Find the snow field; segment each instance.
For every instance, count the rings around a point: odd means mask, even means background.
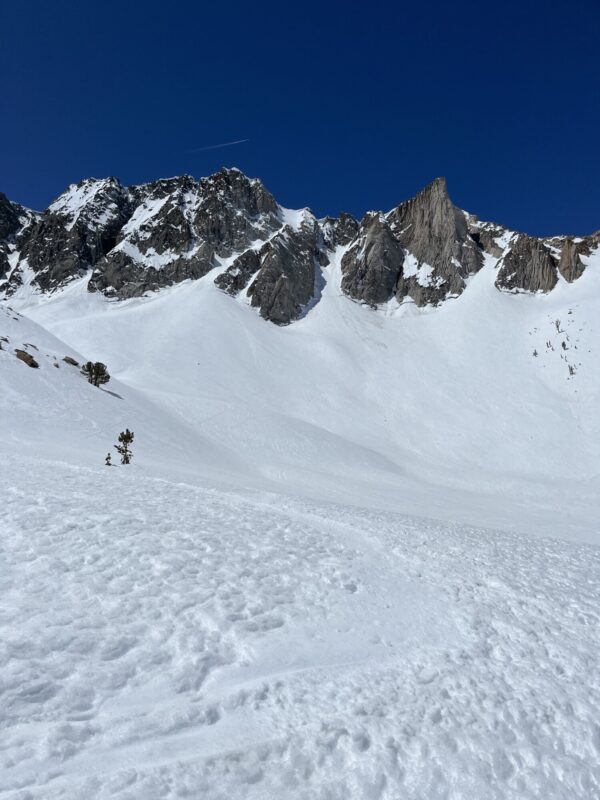
[[[545,296],[505,295],[494,289],[495,263],[489,257],[464,294],[435,310],[391,303],[374,311],[340,295],[340,249],[321,275],[321,298],[300,321],[281,329],[264,322],[241,295],[235,302],[213,286],[216,272],[145,298],[113,303],[85,291],[85,279],[43,298],[28,285],[10,303],[24,315],[0,307],[0,442],[0,739],[0,798],[8,800],[201,798],[205,800],[571,800],[600,798],[599,504],[600,374],[597,369],[600,255],[592,255],[582,278]],[[103,390],[91,387],[62,356],[106,361],[113,379]],[[125,426],[135,431],[133,466],[107,469],[103,458]],[[41,365],[33,370],[15,357],[16,347],[26,347]]]
[[[225,492],[149,478],[138,467],[95,470],[12,456],[2,467],[5,501],[0,512],[2,575],[1,695],[3,730],[0,796],[17,800],[68,798],[368,798],[591,798],[600,796],[600,690],[598,648],[600,552],[592,546],[537,539],[258,492]]]

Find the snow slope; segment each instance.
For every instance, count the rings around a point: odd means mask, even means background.
[[[492,260],[474,277],[467,293],[435,310],[392,304],[375,312],[340,295],[339,253],[323,274],[321,301],[296,323],[282,329],[264,322],[241,296],[236,303],[213,286],[215,273],[141,299],[116,303],[86,292],[84,280],[44,298],[25,290],[0,309],[0,397],[0,472],[4,501],[0,508],[0,725],[0,799],[151,798],[354,800],[600,798],[600,702],[598,634],[600,600],[598,339],[600,259],[596,253],[576,284],[560,283],[550,295],[506,295],[495,290]],[[113,378],[104,390],[91,387],[62,356],[106,361]],[[103,458],[125,425],[136,431],[132,466],[106,469]],[[34,370],[15,358],[14,349],[27,343],[41,366]]]
[[[15,457],[2,466],[5,501],[0,512],[3,530],[2,675],[3,743],[0,774],[0,797],[22,800],[66,798],[300,798],[320,800],[427,798],[589,799],[600,796],[600,692],[597,648],[600,554],[597,547],[506,534],[342,506],[322,505],[278,495],[221,492],[147,477],[134,465],[130,470],[87,468]]]
[[[468,292],[436,309],[417,309],[414,305],[393,303],[377,312],[355,303],[340,294],[339,253],[331,266],[323,270],[322,299],[300,321],[281,329],[264,322],[241,296],[236,304],[214,286],[215,270],[199,281],[187,282],[144,298],[115,303],[86,292],[83,280],[50,297],[30,294],[14,300],[15,306],[71,345],[107,363],[112,374],[164,412],[163,421],[176,419],[211,445],[194,448],[192,468],[206,474],[231,464],[236,484],[242,478],[320,498],[371,505],[418,514],[546,534],[560,520],[558,534],[596,540],[596,521],[600,516],[599,492],[600,374],[595,366],[600,334],[600,256],[596,254],[581,279],[570,285],[563,281],[548,295],[511,295],[495,290],[493,259],[471,280]],[[143,427],[138,437],[141,456],[163,469],[175,459],[146,445],[150,433]],[[106,448],[99,434],[97,447],[85,463],[98,463]]]

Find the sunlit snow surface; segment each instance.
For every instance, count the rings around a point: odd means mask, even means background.
[[[586,799],[600,797],[600,617],[598,331],[600,288],[598,263],[592,258],[584,276],[571,287],[562,282],[550,296],[510,296],[495,291],[491,262],[473,279],[464,295],[436,310],[392,305],[374,312],[341,296],[337,263],[325,270],[322,300],[301,320],[283,330],[264,322],[242,299],[236,302],[213,287],[214,275],[141,300],[110,304],[78,283],[48,300],[25,294],[12,304],[24,317],[0,307],[0,391],[0,587],[0,719],[0,797],[15,800],[134,798],[389,800]],[[61,357],[104,359],[114,377],[104,390],[89,386]],[[125,425],[136,431],[132,466],[106,469],[103,458]],[[31,370],[11,352],[26,342],[41,367]]]

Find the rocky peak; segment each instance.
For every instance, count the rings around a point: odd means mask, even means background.
[[[359,224],[354,216],[346,212],[341,212],[338,217],[332,217],[328,216],[318,221],[323,235],[323,243],[326,248],[333,251],[337,246],[346,245],[353,241],[358,234]]]
[[[320,226],[314,216],[308,209],[298,212],[280,212],[283,220],[283,226],[265,242],[256,244],[235,258],[227,269],[215,278],[215,285],[233,295],[246,289],[252,306],[257,307],[263,318],[280,325],[287,324],[300,317],[315,295],[316,270],[322,255],[322,235]]]
[[[0,290],[3,288],[5,279],[8,274],[10,268],[9,255],[11,251],[11,245],[14,241],[16,235],[22,226],[22,208],[16,204],[11,202],[3,193],[0,193]]]
[[[130,192],[137,206],[150,199],[159,199],[178,192],[192,192],[197,193],[198,189],[198,182],[192,176],[186,175],[182,175],[150,182],[130,187]]]
[[[315,295],[315,279],[317,264],[319,229],[315,217],[306,215],[297,227],[287,224],[264,245],[260,252],[260,267],[248,290],[251,305],[258,308],[263,318],[280,325],[284,325],[300,317]]]
[[[15,234],[20,227],[21,208],[18,205],[9,201],[5,194],[0,192],[0,239],[4,240]]]
[[[34,283],[44,290],[52,290],[75,278],[83,275],[114,247],[119,231],[131,213],[129,192],[116,178],[98,179],[91,178],[72,185],[44,211],[31,226],[21,248],[20,256],[35,274]]]
[[[318,297],[317,271],[341,253],[342,292],[373,307],[394,297],[400,302],[409,298],[418,305],[435,304],[464,291],[466,278],[480,269],[486,256],[497,264],[496,287],[508,291],[551,291],[560,274],[568,281],[576,280],[585,269],[586,258],[600,243],[599,237],[536,239],[478,219],[453,205],[444,177],[436,179],[411,199],[391,211],[367,213],[360,223],[349,213],[317,220],[309,210],[294,211],[281,208],[259,179],[248,177],[236,169],[225,168],[200,180],[184,175],[125,188],[116,178],[87,179],[71,186],[41,214],[32,214],[0,194],[0,291],[10,295],[28,270],[33,273],[33,285],[48,292],[80,276],[88,276],[87,287],[118,299],[138,296],[184,280],[201,278],[214,268],[222,268],[214,283],[229,294],[243,292],[264,318],[283,325],[297,319]]]
[[[408,276],[416,279],[402,281],[399,301],[408,294],[420,305],[427,303],[438,303],[448,295],[460,293],[464,288],[464,278],[480,269],[483,263],[483,253],[470,235],[465,213],[454,205],[449,196],[445,179],[437,178],[413,198],[401,204],[388,215],[390,226],[401,245],[415,257],[417,271],[424,266],[429,267],[427,285],[419,282],[419,276]]]
[[[524,234],[517,234],[511,240],[508,248],[498,263],[498,272],[495,284],[498,288],[509,291],[548,292],[556,285],[558,279],[557,272],[557,262],[548,248],[539,240]]]
[[[208,177],[200,179],[200,191],[202,204],[209,201],[230,205],[253,216],[270,212],[276,214],[278,210],[278,206],[274,198],[267,190],[259,179],[249,178],[237,168],[227,168],[223,167],[216,173]]]
[[[70,185],[48,208],[45,213],[46,218],[51,216],[63,218],[63,224],[67,230],[71,230],[78,223],[83,226],[98,230],[109,226],[115,221],[120,221],[126,217],[129,209],[129,191],[115,178],[110,177],[103,179],[86,179],[77,184]]]
[[[194,221],[199,237],[213,247],[219,257],[226,257],[247,247],[252,241],[265,239],[281,226],[279,207],[273,197],[258,179],[250,179],[238,170],[223,168],[212,176],[200,180],[199,201]]]
[[[372,306],[385,302],[393,296],[404,259],[404,251],[391,229],[384,215],[377,213],[367,213],[361,222],[358,237],[343,256],[341,266],[343,275],[342,288],[344,292],[355,299],[364,301]]]

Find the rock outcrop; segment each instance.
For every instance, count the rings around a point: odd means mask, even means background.
[[[83,276],[92,268],[114,247],[120,230],[131,214],[129,193],[115,178],[101,180],[90,179],[69,187],[32,225],[21,249],[20,257],[35,274],[34,284],[44,291],[54,290],[74,278]]]
[[[581,259],[581,254],[587,254],[588,250],[587,243],[583,239],[576,243],[572,238],[568,238],[563,241],[558,267],[559,271],[565,280],[570,283],[578,279],[583,273],[585,268]]]
[[[115,250],[104,259],[90,277],[88,288],[89,292],[100,291],[108,297],[123,299],[143,296],[147,293],[171,286],[184,280],[201,278],[211,269],[210,254],[206,257],[200,249],[192,258],[177,257],[164,266],[156,266],[141,262],[125,250]]]
[[[396,295],[399,302],[409,295],[418,305],[437,304],[447,296],[459,294],[464,290],[466,277],[478,271],[484,262],[481,249],[470,235],[466,214],[451,203],[444,178],[438,178],[413,198],[399,206],[386,216],[396,238],[405,250],[416,259],[403,274],[398,284]]]
[[[550,292],[560,276],[571,283],[583,275],[589,254],[600,245],[600,236],[537,238],[512,232],[496,224],[483,222],[453,205],[444,179],[439,177],[415,196],[387,213],[370,211],[359,223],[350,213],[316,220],[310,210],[290,211],[281,207],[258,179],[250,179],[237,169],[222,169],[210,177],[198,179],[186,175],[126,188],[115,178],[85,180],[70,187],[41,214],[30,212],[0,194],[0,296],[9,296],[25,281],[41,292],[55,291],[76,278],[86,277],[88,289],[116,299],[134,298],[186,280],[196,280],[215,270],[215,285],[232,296],[246,291],[245,297],[265,319],[283,326],[299,318],[319,297],[322,270],[341,259],[342,293],[374,307],[395,298],[401,303],[409,299],[419,306],[436,305],[464,291],[468,277],[479,271],[484,262],[497,265],[496,286],[501,291]]]
[[[247,291],[252,305],[258,308],[263,318],[280,325],[285,325],[301,316],[305,308],[313,298],[315,290],[315,273],[317,262],[317,243],[318,231],[316,220],[307,220],[297,230],[287,225],[271,239],[262,249],[260,255],[260,268]]]
[[[285,325],[300,317],[315,295],[316,270],[320,264],[323,253],[323,239],[319,225],[310,211],[304,210],[295,224],[286,223],[261,246],[254,247],[242,253],[215,279],[215,284],[233,296],[246,289],[251,305],[258,308],[263,318],[280,325]]]
[[[346,212],[342,212],[338,217],[326,217],[319,221],[323,237],[323,244],[326,249],[332,251],[338,246],[345,246],[352,242],[358,234],[359,230],[359,222],[350,214]]]
[[[373,305],[387,301],[394,295],[400,303],[409,296],[417,305],[438,304],[449,296],[456,296],[464,290],[466,277],[480,269],[483,263],[482,247],[470,235],[466,214],[451,203],[444,178],[438,178],[415,197],[386,214],[367,214],[361,223],[357,241],[349,249],[342,260],[343,290],[352,297]]]
[[[200,180],[199,191],[199,201],[194,220],[198,238],[213,246],[219,256],[225,258],[248,247],[253,241],[264,240],[281,227],[280,210],[275,200],[258,179],[249,179],[237,169],[223,169],[214,175]]]
[[[198,279],[232,254],[268,237],[282,226],[279,207],[260,181],[248,178],[237,169],[223,169],[212,176],[198,181],[188,176],[160,181],[133,188],[131,193],[137,207],[122,229],[115,247],[98,263],[89,283],[89,289],[122,299],[141,295],[189,279]]]
[[[16,357],[23,362],[28,366],[32,368],[39,368],[38,362],[27,352],[21,349],[16,348],[15,351]]]
[[[523,234],[519,234],[512,238],[509,247],[498,263],[498,272],[495,284],[497,288],[508,291],[547,292],[551,291],[557,283],[557,263],[549,249],[539,240]]]
[[[0,192],[0,292],[7,292],[9,275],[11,268],[9,257],[11,253],[16,246],[19,236],[25,228],[30,225],[35,216],[33,213],[16,203],[11,202],[4,194]]]
[[[21,214],[21,210],[19,206],[8,199],[5,194],[0,192],[0,240],[4,241],[13,235],[17,233],[21,225],[20,220]]]
[[[404,260],[404,252],[383,215],[375,214],[366,214],[361,223],[359,237],[343,256],[341,266],[343,275],[342,282],[342,290],[351,297],[373,306],[387,301],[394,295]]]
[[[234,260],[230,267],[216,277],[215,282],[217,286],[231,295],[235,295],[245,289],[253,275],[259,270],[261,265],[262,249],[259,251],[251,249],[243,253]]]

